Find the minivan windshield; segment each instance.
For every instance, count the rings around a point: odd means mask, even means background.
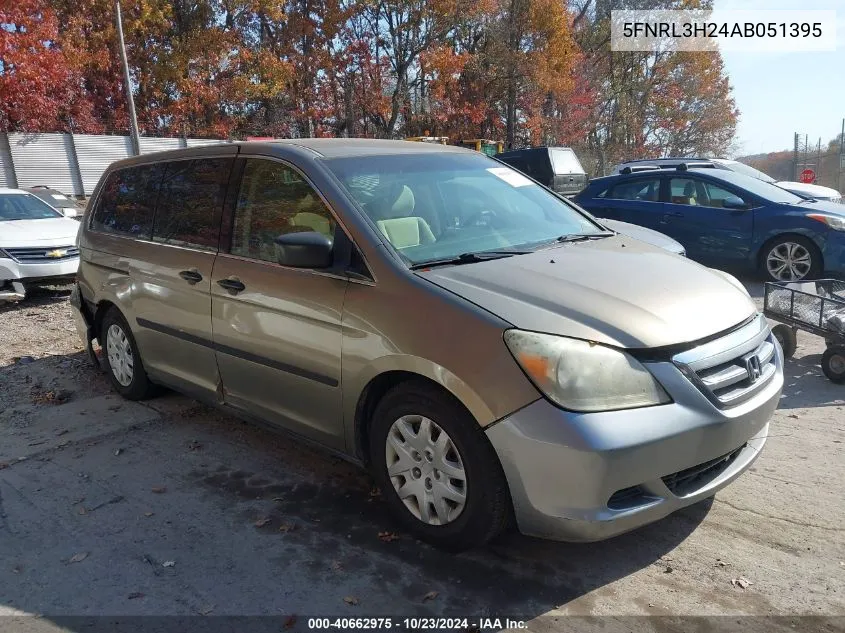
[[[482,155],[442,152],[337,158],[324,161],[359,206],[410,265],[460,257],[483,252],[524,252],[569,235],[603,235],[606,231],[550,192],[514,170]]]
[[[25,220],[43,219],[59,217],[63,217],[60,213],[38,198],[29,194],[0,194],[0,221]]]

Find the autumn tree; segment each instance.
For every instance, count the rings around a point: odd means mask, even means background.
[[[48,3],[41,0],[1,0],[0,5],[0,130],[38,131],[44,128],[54,130],[93,129],[98,127],[85,94],[80,77],[68,56],[59,44],[59,21],[55,11]]]

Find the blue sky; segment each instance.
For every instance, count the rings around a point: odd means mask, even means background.
[[[842,119],[845,115],[845,0],[715,0],[714,4],[716,9],[824,9],[837,11],[837,48],[835,52],[804,52],[756,53],[724,51],[723,56],[733,89],[734,98],[741,113],[737,131],[736,155],[742,155],[791,149],[795,132],[807,134],[812,143],[816,143],[821,135],[823,145],[840,133]]]

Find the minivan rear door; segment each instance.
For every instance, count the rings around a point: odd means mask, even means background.
[[[218,249],[220,223],[236,147],[221,147],[217,156],[187,158],[151,165],[158,171],[160,186],[148,193],[148,199],[156,208],[149,239],[129,242],[123,249],[123,255],[130,260],[129,273],[132,283],[125,301],[132,306],[122,306],[133,320],[132,327],[148,371],[183,391],[201,398],[213,398],[219,382],[211,338],[211,305],[210,288],[213,265]]]
[[[279,265],[276,238],[290,232],[315,231],[333,238],[339,226],[319,195],[301,173],[285,162],[269,158],[251,157],[243,159],[243,172],[231,222],[230,248],[222,249],[215,262],[211,287],[214,346],[226,404],[338,449],[345,448],[340,383],[341,359],[341,317],[348,279],[328,270],[295,268]]]

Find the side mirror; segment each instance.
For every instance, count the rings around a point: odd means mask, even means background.
[[[333,262],[333,241],[328,237],[320,233],[312,231],[285,234],[278,237],[274,241],[277,246],[277,260],[280,265],[301,268],[329,268]]]
[[[723,208],[728,209],[739,210],[743,210],[748,208],[748,204],[743,201],[742,199],[737,196],[729,196],[724,199],[722,204]]]

